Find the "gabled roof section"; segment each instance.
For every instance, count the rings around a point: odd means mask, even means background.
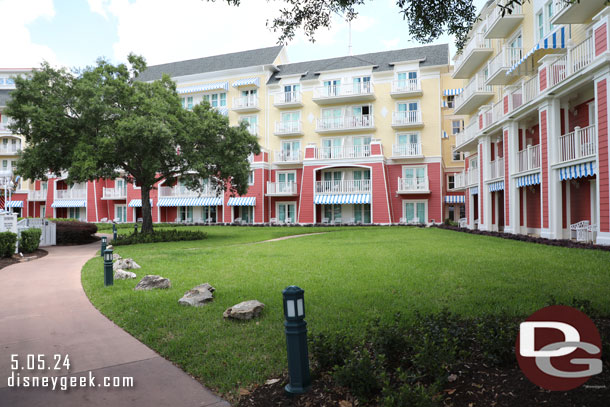
[[[436,45],[419,47],[350,56],[346,56],[322,60],[308,61],[296,63],[280,65],[278,67],[279,71],[273,74],[267,83],[271,84],[279,82],[280,77],[294,74],[307,73],[300,79],[305,80],[317,79],[319,73],[325,71],[373,66],[373,72],[380,72],[393,70],[393,64],[397,62],[406,61],[415,61],[420,60],[420,67],[442,65],[449,65],[449,49],[448,44]]]
[[[160,79],[164,73],[172,77],[176,77],[211,72],[254,66],[268,65],[272,65],[282,50],[283,46],[276,46],[232,53],[176,62],[150,66],[140,75],[139,80],[144,81],[150,81]]]

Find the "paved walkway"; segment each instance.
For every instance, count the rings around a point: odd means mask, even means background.
[[[216,396],[198,382],[111,322],[91,305],[81,286],[80,271],[85,262],[93,256],[99,247],[98,243],[92,245],[47,248],[50,254],[42,259],[12,265],[0,270],[0,407],[45,406],[71,407],[106,406],[118,407],[125,406],[218,407],[230,405]],[[58,380],[58,386],[73,376],[89,378],[90,372],[95,378],[95,388],[74,388],[68,391],[27,388],[14,389],[8,386],[10,377],[38,376],[42,374]],[[103,377],[133,377],[134,386],[130,388],[103,388]],[[42,372],[27,369],[27,355],[43,355],[47,362]],[[53,370],[55,354],[69,357],[71,370]],[[11,368],[11,354],[16,354],[20,364],[16,371]]]

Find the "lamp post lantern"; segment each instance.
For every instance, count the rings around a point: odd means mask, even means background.
[[[107,244],[107,238],[106,236],[102,236],[101,241],[101,257],[103,257],[106,250]]]
[[[113,223],[113,239],[116,243],[117,237],[117,230],[116,223]]]
[[[137,223],[134,223],[134,234],[137,234],[138,230],[138,226]]]
[[[104,253],[104,284],[105,286],[109,286],[113,285],[113,263],[112,265],[113,257],[113,251],[111,250],[105,250]]]
[[[304,290],[296,286],[290,286],[283,290],[283,304],[285,320],[285,330],[287,345],[288,366],[290,383],[285,386],[285,391],[289,394],[303,394],[309,390],[311,383],[308,355],[307,340],[307,324],[304,320]]]

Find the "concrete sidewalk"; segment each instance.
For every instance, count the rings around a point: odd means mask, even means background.
[[[217,407],[229,405],[188,375],[118,327],[95,309],[86,296],[81,286],[80,271],[85,262],[93,256],[100,246],[96,243],[91,245],[47,248],[49,255],[37,260],[16,264],[0,270],[0,406],[14,407],[57,406],[113,406],[170,406]],[[95,377],[95,387],[75,388],[65,391],[46,388],[9,388],[9,377],[54,377],[66,381],[71,376],[84,376],[89,378],[90,374]],[[103,377],[133,377],[133,388],[104,388]],[[55,364],[54,355],[69,356],[70,369],[54,370]],[[28,371],[28,355],[34,355],[36,368]],[[10,360],[13,354],[18,355],[19,366],[14,370]],[[46,362],[42,369],[38,370],[38,355],[42,355]]]

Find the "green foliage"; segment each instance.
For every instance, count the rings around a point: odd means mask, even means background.
[[[31,253],[37,250],[39,246],[42,230],[37,228],[31,228],[22,231],[20,235],[19,246],[19,250],[23,253]]]
[[[369,349],[363,345],[355,348],[345,360],[343,365],[335,366],[333,376],[337,384],[340,386],[349,388],[353,395],[366,404],[374,399],[381,389],[381,382],[382,368],[384,355],[376,355]]]
[[[8,231],[6,232],[0,232],[0,257],[12,257],[16,250],[17,234]]]
[[[56,242],[58,245],[69,244],[84,244],[93,242],[95,239],[94,235],[97,231],[97,227],[96,224],[72,220],[63,220],[59,221],[55,221],[56,225]]]
[[[315,368],[319,371],[323,372],[328,371],[337,366],[342,364],[349,355],[352,348],[352,338],[345,332],[337,332],[332,335],[325,333],[321,333],[317,335],[310,335],[309,340],[309,349],[315,356],[316,365]]]
[[[128,235],[119,235],[117,240],[112,240],[111,244],[115,246],[149,243],[167,242],[186,241],[202,240],[207,238],[207,234],[201,231],[179,230],[174,229],[170,230],[165,230],[161,229],[149,234],[135,233]]]

